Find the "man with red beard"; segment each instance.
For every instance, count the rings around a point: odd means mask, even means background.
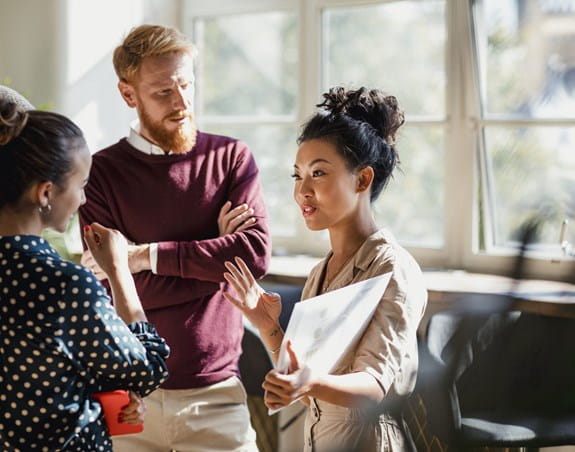
[[[118,88],[126,104],[137,111],[138,121],[132,125],[129,136],[95,154],[86,193],[87,201],[80,211],[81,226],[96,221],[119,230],[134,244],[129,251],[129,262],[145,312],[171,347],[168,381],[148,397],[144,431],[140,434],[114,437],[114,451],[256,451],[255,434],[250,424],[245,391],[239,379],[238,362],[243,331],[241,313],[225,300],[224,262],[240,255],[257,277],[263,276],[269,263],[271,246],[263,197],[255,161],[248,147],[236,139],[196,131],[192,106],[194,87],[193,64],[195,48],[178,30],[161,26],[143,25],[132,30],[114,53],[114,66],[119,79]],[[103,279],[107,278],[86,250],[81,261]]]

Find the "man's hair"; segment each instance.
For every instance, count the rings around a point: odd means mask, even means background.
[[[158,56],[173,52],[180,53],[187,53],[193,57],[196,55],[196,47],[187,38],[184,34],[174,28],[167,27],[156,25],[141,25],[130,30],[129,34],[125,38],[121,45],[114,50],[113,58],[113,62],[116,73],[120,80],[128,82],[132,82],[136,77],[140,67],[144,58],[151,56]]]

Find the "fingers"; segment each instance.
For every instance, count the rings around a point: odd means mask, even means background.
[[[232,203],[228,200],[221,208],[218,218],[218,225],[220,232],[220,236],[245,230],[254,224],[257,220],[252,216],[254,213],[254,209],[250,208],[246,203],[244,203],[232,209]]]
[[[291,385],[289,381],[282,381],[276,378],[279,374],[274,369],[268,373],[262,385],[262,386],[265,391],[264,399],[266,404],[269,408],[276,409],[288,405],[297,398],[296,388]]]
[[[105,273],[97,263],[92,254],[88,248],[82,255],[81,260],[81,264],[85,267],[91,270],[98,279],[98,280],[102,280],[107,279],[107,275]]]
[[[290,359],[289,372],[293,372],[300,369],[300,366],[298,358],[293,348],[292,341],[288,340],[286,345],[287,347],[287,351]]]
[[[228,282],[229,282],[232,287],[238,296],[242,298],[245,298],[246,291],[243,286],[237,280],[234,276],[229,273],[224,273],[224,278]],[[243,304],[238,301],[237,301],[240,305]]]
[[[241,273],[244,278],[247,282],[249,284],[254,284],[257,282],[256,281],[252,274],[247,265],[240,257],[235,257],[235,261],[241,271]]]
[[[86,225],[85,227],[84,225],[84,239],[89,251],[90,251],[90,256],[93,256],[92,255],[91,251],[97,247],[96,237],[94,232],[90,226]]]
[[[84,226],[84,238],[89,249],[93,256],[93,252],[102,242],[102,238],[109,230],[97,222],[94,222],[89,225]]]
[[[281,400],[273,393],[267,392],[267,390],[264,394],[264,403],[266,407],[270,409],[275,410],[283,408],[286,404],[281,402]]]
[[[249,228],[250,227],[254,224],[255,224],[257,220],[255,217],[252,217],[248,219],[234,230],[234,232],[239,232]]]
[[[226,216],[230,210],[232,205],[231,201],[226,201],[220,210],[219,216],[218,217],[218,221],[223,220]]]
[[[234,289],[239,290],[243,293],[245,293],[249,287],[250,281],[249,277],[240,269],[232,263],[227,260],[224,264],[229,273],[228,274],[233,277],[233,281],[226,279],[233,285]]]
[[[139,424],[143,423],[146,411],[146,407],[144,401],[136,394],[130,391],[130,403],[124,407],[122,409],[119,415],[119,421],[122,423],[135,424]]]
[[[250,209],[248,205],[246,203],[242,204],[241,204],[230,210],[223,216],[223,220],[224,219],[231,223],[233,219],[240,217],[244,214],[244,216],[249,212],[253,213],[253,209]],[[231,205],[230,201],[227,202]]]
[[[228,225],[228,229],[231,229],[231,232],[238,232],[238,227],[245,222],[250,221],[252,215],[253,215],[254,211],[252,208],[248,208],[246,204],[233,209],[228,215],[232,217],[230,218]],[[237,212],[235,211],[241,207],[241,211]]]

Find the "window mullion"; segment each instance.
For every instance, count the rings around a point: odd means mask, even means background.
[[[470,66],[469,50],[471,47],[467,4],[458,0],[447,0],[446,21],[448,29],[447,40],[447,81],[446,102],[448,122],[446,140],[444,195],[445,199],[445,242],[448,256],[447,265],[454,268],[462,267],[466,256],[473,245],[474,223],[476,216],[474,201],[474,194],[476,185],[474,152],[475,146],[474,134],[475,136],[474,124],[471,118],[474,109],[473,82],[473,76]]]
[[[298,125],[302,124],[315,112],[315,106],[319,101],[322,90],[321,79],[322,53],[321,49],[322,41],[322,27],[321,10],[317,0],[299,0],[298,5],[298,27],[299,70],[298,83]],[[296,231],[297,243],[292,243],[290,247],[291,252],[319,255],[324,255],[328,247],[327,240],[321,240],[322,235],[308,229],[303,221],[297,221]]]

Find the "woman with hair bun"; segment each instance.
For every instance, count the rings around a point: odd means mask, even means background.
[[[405,119],[395,97],[384,95],[380,90],[361,88],[353,91],[337,87],[324,94],[320,109],[305,125],[298,141],[299,146],[294,167],[294,196],[309,229],[316,231],[328,229],[331,251],[311,272],[303,290],[302,300],[389,272],[391,279],[357,347],[346,355],[336,370],[328,375],[317,374],[298,361],[297,353],[288,341],[287,348],[291,363],[289,372],[282,374],[275,369],[269,372],[264,382],[266,405],[273,409],[281,408],[300,398],[310,407],[305,421],[305,451],[415,451],[409,431],[402,417],[403,403],[414,388],[418,364],[416,332],[427,302],[427,295],[420,268],[411,255],[399,245],[390,232],[377,226],[371,206],[388,182],[399,160],[394,137]],[[225,297],[240,309],[259,330],[260,335],[275,361],[283,338],[283,333],[278,321],[282,303],[277,295],[266,293],[256,282],[244,262],[237,257],[235,264],[228,262],[225,276],[236,292]]]
[[[78,451],[112,451],[112,446],[100,404],[91,397],[94,393],[119,389],[130,390],[131,401],[122,409],[120,423],[142,424],[144,411],[140,398],[152,391],[167,378],[166,359],[170,349],[146,320],[128,266],[126,240],[117,232],[95,223],[87,227],[84,237],[95,258],[106,273],[113,292],[115,310],[104,288],[90,270],[62,259],[40,235],[46,227],[63,233],[72,215],[85,200],[84,190],[91,164],[91,157],[81,131],[72,121],[58,114],[34,110],[27,111],[5,97],[0,97],[0,405],[0,449],[4,451],[55,450]]]

